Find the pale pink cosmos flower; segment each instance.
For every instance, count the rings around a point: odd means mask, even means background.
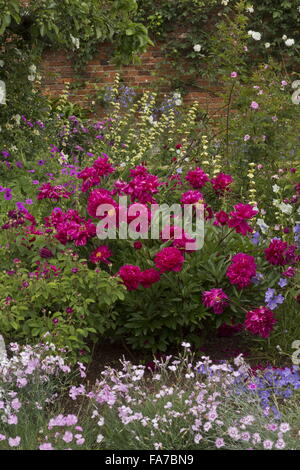
[[[246,134],[244,137],[244,141],[248,141],[251,137],[250,135]]]
[[[44,443],[39,446],[39,450],[54,450],[54,449],[51,443]]]
[[[8,418],[7,423],[11,425],[13,424],[17,424],[18,422],[18,417],[15,415],[10,415]]]
[[[231,74],[231,78],[236,78],[238,74],[236,73],[238,72],[232,72]]]
[[[10,447],[18,447],[21,441],[21,437],[17,436],[14,438],[9,438],[8,441]]]
[[[62,438],[62,441],[63,439],[66,443],[70,443],[73,439],[73,435],[72,432],[68,431],[67,430]]]
[[[257,102],[253,101],[252,100],[250,107],[252,108],[250,109],[255,109],[255,110],[259,108],[259,104]]]

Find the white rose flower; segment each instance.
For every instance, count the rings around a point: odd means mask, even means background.
[[[293,39],[288,39],[285,41],[285,45],[289,47],[293,46],[295,44],[295,40]]]
[[[257,32],[254,31],[252,34],[252,38],[257,41],[261,40],[261,33]]]
[[[265,44],[265,48],[268,48],[272,45],[268,42],[266,43]]]
[[[251,13],[255,12],[254,11],[253,5],[252,5],[246,8],[247,13],[248,12]]]
[[[182,100],[180,99],[176,99],[175,101],[175,105],[178,106],[180,106],[182,104]]]
[[[199,44],[195,44],[193,48],[195,52],[200,52],[202,48],[203,47]]]
[[[286,35],[283,35],[282,38],[284,41],[288,39]]]

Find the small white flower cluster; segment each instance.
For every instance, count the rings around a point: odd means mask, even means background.
[[[29,71],[30,73],[27,78],[28,78],[28,80],[33,82],[34,80],[35,82],[37,69],[36,67],[33,63],[29,68]]]
[[[293,46],[295,44],[295,40],[291,38],[289,38],[285,35],[283,35],[282,38],[285,43],[286,46],[289,47]]]
[[[178,106],[182,105],[182,98],[181,93],[177,92],[176,91],[173,95],[173,97],[175,101],[175,105]]]
[[[195,44],[193,47],[194,51],[196,52],[200,52],[202,48],[203,47],[199,44]]]

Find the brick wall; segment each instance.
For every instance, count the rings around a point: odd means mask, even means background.
[[[82,80],[85,84],[71,91],[71,100],[79,104],[88,108],[89,104],[92,100],[94,85],[109,85],[113,83],[114,77],[117,71],[120,72],[125,84],[131,86],[136,86],[141,91],[146,89],[157,79],[150,74],[159,62],[164,59],[159,45],[149,48],[147,52],[141,57],[142,61],[141,65],[137,66],[136,65],[124,66],[120,69],[109,63],[111,53],[109,44],[104,44],[99,48],[99,52],[86,66],[82,74]],[[74,73],[71,62],[64,51],[49,50],[44,53],[43,64],[42,83],[45,93],[57,96],[63,91],[66,82],[74,83],[77,80]],[[210,113],[218,109],[222,104],[220,100],[215,93],[218,90],[212,87],[207,81],[199,80],[198,83],[199,88],[191,88],[185,98],[185,102],[199,101],[202,107]],[[19,0],[25,5],[29,4],[31,0]],[[160,88],[161,94],[171,90]]]
[[[165,60],[159,45],[150,48],[141,57],[141,65],[135,65],[123,66],[119,68],[110,63],[110,44],[103,44],[99,49],[98,53],[84,68],[81,72],[82,76],[80,79],[81,86],[71,89],[71,100],[85,107],[89,107],[89,103],[93,100],[94,85],[108,86],[113,83],[116,72],[119,72],[126,85],[131,86],[135,86],[139,91],[143,91],[153,84],[157,79],[152,73],[159,62]],[[45,52],[43,60],[43,79],[42,84],[46,93],[55,96],[62,92],[66,82],[75,84],[78,80],[75,75],[71,62],[67,55],[64,51],[50,50]],[[219,91],[208,84],[206,80],[198,80],[198,87],[191,88],[185,97],[185,102],[189,103],[195,100],[199,101],[202,107],[210,113],[222,106],[220,100],[214,92]],[[159,88],[160,93],[166,93],[171,90],[165,88]]]

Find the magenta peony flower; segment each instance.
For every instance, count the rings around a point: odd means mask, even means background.
[[[99,175],[98,174],[96,169],[92,167],[88,167],[78,173],[77,177],[80,179],[84,179],[81,187],[81,191],[84,192],[88,191],[89,188],[90,190],[90,187],[95,186],[99,184],[101,180]]]
[[[117,206],[117,204],[112,197],[110,191],[103,189],[96,189],[91,192],[89,196],[88,201],[87,211],[89,215],[93,217],[97,217],[96,212],[97,214],[97,209],[100,205],[107,204],[113,206],[115,209]]]
[[[200,189],[209,181],[209,177],[208,176],[201,168],[198,167],[194,170],[192,170],[187,173],[186,178],[186,179],[191,185],[194,189]]]
[[[260,336],[263,338],[269,337],[274,325],[277,321],[274,316],[273,312],[269,308],[261,306],[261,307],[255,309],[247,312],[244,324],[245,328],[252,333]]]
[[[158,271],[157,272],[154,268],[150,268],[146,270],[141,272],[141,274],[140,281],[143,287],[147,288],[151,287],[151,285],[159,281],[160,279],[160,275]]]
[[[102,245],[98,247],[91,253],[90,258],[90,260],[91,262],[96,264],[97,263],[102,262],[106,264],[109,264],[109,262],[108,258],[112,256],[112,253],[110,249],[105,245]]]
[[[270,243],[268,248],[265,249],[265,256],[268,262],[273,265],[278,265],[282,266],[290,262],[295,260],[295,252],[297,248],[295,245],[289,245],[285,242],[279,239],[272,239]]]
[[[141,270],[138,266],[130,265],[123,265],[119,270],[118,275],[122,278],[123,282],[128,290],[134,290],[138,288],[141,280],[141,274],[142,274]]]
[[[172,247],[166,247],[157,253],[154,259],[155,264],[157,269],[162,273],[169,271],[173,271],[177,272],[181,271],[184,262],[184,258],[179,249]]]
[[[139,176],[143,176],[149,173],[146,167],[142,165],[138,165],[133,169],[130,170],[130,176],[132,177]]]
[[[219,173],[216,177],[211,180],[211,183],[216,193],[223,194],[226,190],[228,191],[229,190],[229,186],[233,181],[233,179],[231,175],[222,173]]]
[[[191,190],[182,194],[180,201],[183,204],[191,204],[202,203],[204,202],[204,198],[203,194],[198,191],[192,190]]]
[[[214,223],[214,225],[220,225],[224,226],[225,225],[228,223],[229,217],[227,213],[223,211],[219,211],[218,213],[215,213],[215,217],[216,219]]]
[[[232,211],[230,214],[231,218],[229,219],[228,226],[235,229],[236,233],[240,233],[245,236],[249,231],[250,234],[254,230],[247,224],[246,220],[250,219],[256,215],[259,211],[254,210],[250,204],[245,204],[240,203],[234,206],[235,211]]]
[[[131,197],[131,201],[133,202],[148,203],[146,202],[154,203],[156,202],[153,196],[159,191],[158,188],[162,183],[158,181],[158,177],[140,169],[145,167],[137,167],[133,170],[131,170],[135,175],[132,180],[127,183],[119,180],[115,182],[115,186],[114,193],[125,194]]]
[[[224,310],[228,304],[228,297],[221,288],[215,288],[208,291],[204,291],[202,295],[202,301],[205,307],[209,308],[213,308],[214,313],[217,314],[222,314]]]
[[[93,168],[97,171],[97,173],[100,177],[107,176],[115,171],[115,169],[108,161],[108,156],[104,156],[103,158],[99,157],[93,164]]]
[[[236,284],[240,288],[245,288],[251,284],[251,278],[256,275],[256,266],[254,257],[243,253],[238,253],[232,258],[232,262],[228,269],[226,274],[232,284]]]

